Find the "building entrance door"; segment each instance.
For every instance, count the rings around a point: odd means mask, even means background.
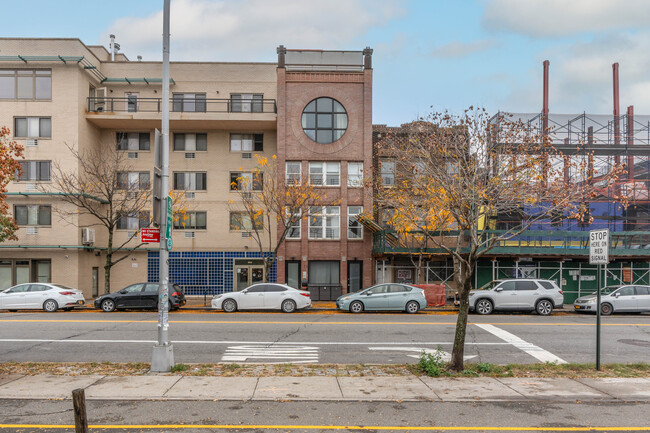
[[[253,284],[264,282],[264,268],[262,265],[255,263],[251,263],[242,264],[236,263],[235,268],[235,282],[234,287],[236,291],[240,291],[248,287]],[[254,261],[246,261],[250,262]]]

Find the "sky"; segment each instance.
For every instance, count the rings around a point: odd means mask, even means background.
[[[550,60],[550,113],[573,113],[612,114],[612,63],[619,62],[621,112],[633,104],[637,114],[650,114],[650,0],[245,0],[171,0],[171,38],[170,57],[172,61],[218,61],[277,62],[276,46],[283,44],[288,48],[354,50],[373,47],[373,123],[395,126],[441,111],[459,113],[471,106],[484,108],[493,113],[499,111],[536,113],[542,110],[542,61]],[[113,0],[106,2],[67,0],[23,0],[3,3],[4,17],[29,16],[28,25],[24,19],[3,19],[2,37],[74,37],[89,45],[109,45],[109,34],[114,33],[123,53],[133,61],[139,54],[146,60],[161,60],[162,0]]]

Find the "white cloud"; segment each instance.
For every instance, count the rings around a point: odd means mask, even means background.
[[[623,114],[628,105],[634,105],[637,114],[650,113],[650,75],[646,74],[650,67],[650,53],[647,49],[650,44],[650,31],[603,36],[590,42],[557,45],[543,53],[538,60],[538,66],[526,74],[517,85],[513,84],[511,93],[499,104],[501,109],[512,110],[530,110],[530,101],[536,101],[533,106],[541,111],[542,99],[542,59],[550,59],[550,80],[549,99],[551,112],[560,113],[582,113],[610,114],[613,110],[613,83],[612,64],[619,62],[619,71],[620,107]]]
[[[172,60],[243,61],[275,60],[275,48],[282,43],[289,48],[362,49],[368,43],[360,39],[370,28],[382,25],[405,14],[401,0],[243,0],[239,1],[219,0],[173,0],[171,4],[171,43],[170,54]],[[115,34],[124,52],[131,58],[139,54],[143,55],[145,60],[157,60],[161,59],[162,10],[145,17],[127,17],[116,20],[107,30],[103,40],[107,40],[109,32]]]
[[[496,0],[488,0],[484,9],[483,23],[487,29],[512,32],[533,37],[558,37],[580,33],[619,29],[646,28],[650,14],[650,1],[644,0]]]
[[[472,54],[486,50],[496,46],[496,41],[492,40],[479,40],[465,43],[456,41],[437,47],[433,50],[433,55],[437,57],[448,58],[459,58],[468,56]]]

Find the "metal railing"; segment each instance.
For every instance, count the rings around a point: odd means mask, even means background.
[[[589,255],[589,231],[563,231],[527,230],[516,236],[509,239],[499,240],[489,254],[506,254],[583,255]],[[636,231],[610,232],[610,255],[637,255],[650,256],[650,231]],[[418,251],[404,247],[395,247],[390,245],[387,239],[388,236],[395,236],[395,230],[387,229],[373,234],[373,254],[408,253],[414,253]],[[484,240],[508,233],[504,230],[483,230],[480,237]],[[455,241],[458,231],[449,231],[445,232],[431,232],[432,236],[445,236]],[[445,249],[429,246],[422,251],[427,254],[446,254]]]
[[[233,99],[221,99],[187,98],[181,99],[169,98],[170,112],[199,113],[277,113],[276,99],[257,99],[253,100]],[[163,103],[161,98],[106,97],[87,97],[87,111],[96,113],[107,112],[134,113],[138,112],[153,113],[161,113]]]

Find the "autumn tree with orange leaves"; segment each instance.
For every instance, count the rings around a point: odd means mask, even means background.
[[[9,214],[9,207],[6,201],[7,184],[12,181],[21,170],[21,165],[18,159],[24,156],[24,147],[9,139],[11,132],[6,126],[0,129],[0,242],[7,240],[17,240],[15,233],[18,228],[14,219]]]
[[[454,259],[454,276],[460,303],[450,369],[461,372],[464,367],[464,350],[470,292],[478,260],[502,242],[517,237],[534,223],[560,213],[579,219],[584,218],[580,204],[586,198],[593,198],[604,185],[613,185],[625,167],[614,167],[606,173],[596,173],[586,157],[579,163],[556,150],[546,136],[535,135],[525,123],[504,115],[495,123],[485,110],[470,108],[462,114],[434,113],[424,120],[411,125],[418,131],[405,140],[385,140],[378,150],[380,156],[396,161],[395,186],[378,188],[376,203],[378,207],[395,209],[390,221],[402,237],[418,236],[421,249],[433,248],[444,251]],[[501,231],[491,230],[497,215],[520,214],[528,211],[519,223]],[[572,163],[571,171],[585,174],[574,181],[566,178],[565,172]]]
[[[264,266],[264,281],[268,281],[270,271],[277,258],[277,252],[289,233],[301,224],[302,220],[307,218],[309,207],[313,205],[327,206],[333,204],[323,202],[328,199],[320,190],[309,184],[308,177],[286,179],[275,155],[269,158],[255,154],[257,162],[253,170],[246,173],[242,172],[231,184],[231,190],[237,192],[238,200],[229,200],[228,207],[231,213],[231,227],[249,233],[259,250]]]

